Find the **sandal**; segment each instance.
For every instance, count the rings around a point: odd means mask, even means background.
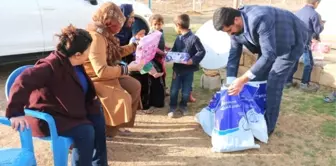
[[[132,132],[128,130],[123,128],[119,128],[118,132],[119,134],[117,135],[124,136],[128,136],[132,135]]]
[[[165,96],[170,96],[170,92],[168,88],[165,88]]]
[[[334,92],[324,98],[324,101],[327,103],[332,103],[336,101],[336,93]]]

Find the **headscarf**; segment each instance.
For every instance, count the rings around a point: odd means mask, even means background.
[[[121,30],[116,36],[120,41],[120,45],[127,45],[132,37],[132,31],[131,27],[127,27],[127,22],[131,14],[134,10],[133,11],[133,6],[130,4],[122,4],[120,7],[121,10],[123,14],[126,18],[126,20]]]
[[[132,5],[130,4],[122,4],[121,3],[120,8],[123,14],[126,18],[126,22],[127,20],[130,16],[131,14],[134,10]]]
[[[107,48],[107,64],[110,65],[116,65],[121,58],[121,55],[122,49],[120,46],[120,41],[114,35],[106,26],[106,20],[109,19],[117,21],[119,24],[123,25],[126,19],[123,14],[119,7],[115,4],[111,2],[105,2],[105,3],[101,5],[99,9],[95,12],[92,18],[93,22],[93,23],[89,24],[88,29],[90,31],[95,31],[103,35],[107,40],[108,45]]]
[[[146,24],[144,23],[145,22],[139,19],[136,19],[132,26],[131,31],[132,31],[132,35],[135,36],[139,31],[143,30],[147,31],[145,32],[147,33],[148,28]]]

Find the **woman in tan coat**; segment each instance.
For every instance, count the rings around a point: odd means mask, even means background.
[[[89,61],[84,65],[87,73],[94,83],[98,97],[100,98],[104,110],[104,114],[106,123],[106,133],[108,137],[112,137],[116,135],[118,130],[122,134],[129,134],[130,132],[121,127],[133,127],[134,125],[136,111],[142,108],[140,97],[141,85],[137,80],[129,76],[128,75],[129,71],[138,71],[144,66],[141,64],[137,64],[133,62],[128,65],[123,65],[120,63],[121,58],[130,54],[136,50],[136,44],[132,44],[124,46],[120,46],[119,40],[114,35],[119,32],[125,21],[125,17],[118,6],[111,2],[106,2],[99,8],[93,16],[93,22],[89,24],[88,29],[93,39],[90,50],[89,57]]]

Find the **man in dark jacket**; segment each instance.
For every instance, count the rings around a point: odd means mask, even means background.
[[[250,80],[267,76],[267,96],[265,118],[267,122],[268,133],[272,134],[275,128],[279,113],[282,93],[287,77],[304,50],[305,44],[308,39],[308,34],[304,23],[300,20],[292,13],[286,10],[265,6],[247,6],[237,9],[223,7],[216,10],[213,17],[213,23],[216,30],[220,30],[228,33],[231,37],[231,47],[227,67],[227,79],[231,84],[228,90],[230,95],[238,95],[246,83]],[[236,78],[238,73],[239,63],[242,52],[243,45],[252,52],[259,54],[259,58],[255,64],[244,74],[240,77]]]

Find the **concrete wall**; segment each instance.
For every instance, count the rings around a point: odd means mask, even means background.
[[[328,54],[319,54],[315,53],[314,56],[324,56],[324,60],[322,61],[316,61],[311,77],[311,81],[317,84],[328,87],[335,88],[336,88],[336,51],[332,51]],[[257,60],[257,56],[245,50],[242,57],[240,61],[239,75],[241,75],[245,73],[255,62]],[[303,65],[304,64],[300,63],[297,71],[294,76],[294,78],[300,80],[302,76],[303,69]]]

